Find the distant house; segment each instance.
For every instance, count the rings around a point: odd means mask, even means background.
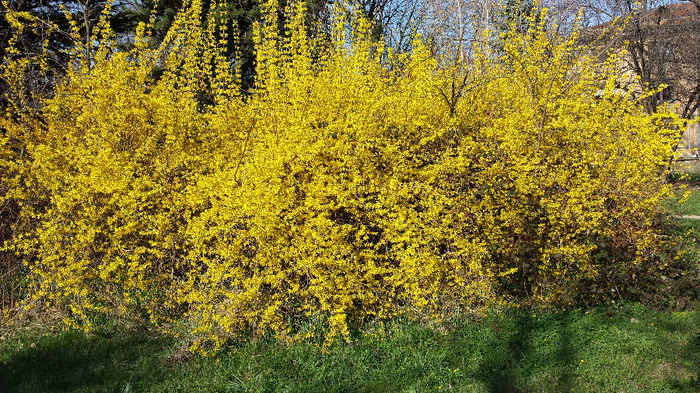
[[[694,3],[679,3],[659,7],[651,10],[640,10],[631,14],[621,34],[615,35],[613,23],[606,23],[587,29],[583,35],[585,40],[590,41],[597,39],[607,47],[626,48],[626,54],[621,63],[621,84],[625,89],[641,91],[641,84],[653,89],[663,85],[668,86],[659,93],[644,100],[647,110],[651,111],[661,105],[674,105],[678,114],[685,118],[692,119],[700,116],[700,10]],[[684,132],[678,148],[682,158],[695,158],[700,156],[700,123],[690,124]]]

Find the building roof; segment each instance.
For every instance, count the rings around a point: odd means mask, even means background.
[[[658,7],[654,9],[641,12],[640,17],[642,21],[656,21],[660,19],[658,18],[677,21],[683,21],[696,19],[700,17],[700,11],[694,4],[686,2],[681,3],[671,4]]]
[[[668,23],[675,25],[681,26],[688,23],[700,23],[700,10],[692,3],[686,2],[678,3],[661,6],[650,10],[643,10],[633,13],[630,21],[639,20],[642,28],[664,25]],[[616,35],[612,27],[619,26],[619,22],[625,21],[625,16],[621,20],[610,21],[586,28],[582,32],[584,42],[588,42],[603,35],[611,34]]]

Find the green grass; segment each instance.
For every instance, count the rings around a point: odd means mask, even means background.
[[[696,219],[687,219],[677,218],[679,219],[674,219],[672,232],[682,237],[687,254],[686,258],[692,263],[693,261],[697,264],[700,264],[700,220]]]
[[[673,184],[677,187],[676,195],[677,199],[687,192],[690,192],[690,195],[686,202],[681,204],[676,201],[669,201],[668,207],[673,214],[680,215],[696,215],[700,216],[700,173],[686,173],[676,172],[671,174],[670,179]],[[681,189],[681,186],[685,186],[687,189]],[[696,164],[700,167],[700,162]]]
[[[694,189],[691,193],[684,205],[684,209],[687,213],[684,214],[695,215],[700,216],[700,191]]]
[[[673,234],[678,235],[683,239],[685,247],[688,253],[687,257],[690,262],[694,262],[700,264],[700,220],[683,218],[678,217],[673,219],[670,231]],[[681,204],[674,202],[670,203],[669,207],[672,213],[678,216],[687,215],[700,216],[700,186],[695,186],[690,191],[689,197],[685,203]],[[679,193],[684,193],[684,190],[680,190]]]
[[[580,311],[538,313],[512,310],[490,316],[478,322],[467,321],[442,332],[409,322],[396,323],[355,338],[351,344],[339,343],[324,354],[318,347],[310,344],[281,345],[273,340],[259,340],[233,345],[212,359],[195,357],[179,361],[173,360],[179,346],[172,339],[135,332],[118,332],[88,335],[77,332],[43,334],[37,331],[16,333],[0,340],[0,392],[18,392],[430,392],[697,392],[700,387],[700,311],[670,312],[653,311],[637,305]]]
[[[690,190],[690,194],[688,198],[685,203],[681,203],[675,202],[671,203],[670,208],[673,213],[679,215],[691,215],[700,216],[700,190],[694,189]],[[687,192],[682,190],[676,193],[681,194]]]

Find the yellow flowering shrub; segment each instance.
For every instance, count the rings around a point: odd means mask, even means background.
[[[22,218],[8,247],[25,258],[33,285],[29,305],[69,307],[71,323],[88,328],[94,312],[120,316],[143,315],[166,332],[192,334],[194,351],[216,348],[227,338],[270,331],[285,339],[294,337],[300,319],[323,318],[327,338],[349,337],[349,329],[366,319],[403,315],[444,320],[464,312],[478,312],[506,299],[560,303],[578,295],[581,285],[614,268],[655,262],[661,201],[670,193],[662,175],[677,137],[671,112],[646,116],[637,100],[615,93],[615,58],[600,66],[579,53],[575,36],[551,39],[533,16],[534,33],[506,37],[502,56],[478,49],[469,64],[446,64],[433,58],[417,37],[411,54],[397,54],[371,39],[371,24],[337,10],[330,37],[307,39],[303,0],[288,4],[285,30],[280,34],[276,0],[265,2],[262,23],[256,26],[257,70],[256,89],[251,95],[240,95],[237,61],[228,62],[220,48],[229,33],[219,22],[217,3],[205,11],[198,0],[190,1],[159,48],[149,46],[149,25],[139,26],[133,50],[119,52],[105,16],[90,43],[76,46],[68,74],[34,107],[14,96],[2,119],[3,198],[20,203]],[[27,71],[27,60],[5,63],[2,76],[8,84]],[[21,160],[13,143],[28,152]]]

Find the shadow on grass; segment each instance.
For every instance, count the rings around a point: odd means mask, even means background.
[[[694,369],[695,377],[690,380],[687,384],[689,388],[688,390],[693,389],[697,392],[700,392],[700,312],[699,312],[695,314],[695,321],[696,331],[694,336],[684,349],[685,358],[692,364],[694,365]],[[676,381],[679,389],[685,384],[681,381]],[[696,308],[700,311],[700,304]]]
[[[537,379],[542,367],[552,370],[554,381],[548,381],[547,385],[554,387],[556,392],[570,392],[574,384],[577,353],[572,342],[573,333],[569,326],[572,320],[568,313],[546,321],[542,321],[527,312],[518,312],[514,319],[510,334],[506,333],[489,344],[493,352],[480,363],[476,377],[486,384],[489,393],[498,393],[505,392],[522,393],[531,391],[529,386],[533,379]],[[541,349],[536,347],[535,339],[542,337],[545,332],[553,333],[552,339],[557,343],[551,356],[543,356]],[[550,324],[557,324],[554,329]]]
[[[534,326],[534,322],[529,314],[521,314],[516,317],[512,333],[505,343],[496,341],[490,344],[494,352],[480,364],[479,371],[482,380],[487,384],[489,392],[522,392],[523,382],[527,380],[529,370],[523,367],[523,361],[531,353],[530,339]]]
[[[559,343],[556,355],[556,361],[560,369],[559,375],[559,379],[557,383],[557,391],[562,392],[567,392],[571,391],[574,384],[574,378],[575,376],[573,368],[576,363],[576,352],[572,343],[572,337],[574,333],[570,330],[571,317],[570,313],[566,315],[557,328],[557,332]]]
[[[673,348],[674,344],[673,337],[686,332],[690,334],[686,343],[680,347],[675,353],[675,363],[681,364],[680,369],[684,372],[670,373],[666,377],[665,384],[675,392],[700,392],[700,305],[697,305],[691,325],[693,328],[688,332],[688,324],[684,324],[677,320],[664,320],[656,321],[657,325],[666,333],[659,341],[661,345],[667,348]],[[683,370],[682,364],[691,366]]]
[[[115,392],[129,391],[143,383],[163,375],[163,358],[168,348],[168,339],[139,333],[87,336],[79,332],[68,332],[55,335],[21,339],[21,346],[12,354],[5,353],[0,359],[0,384],[2,392],[10,393],[31,392]]]

